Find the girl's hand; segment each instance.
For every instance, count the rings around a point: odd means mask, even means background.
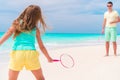
[[[53,59],[50,57],[46,59],[48,59],[48,62],[51,62],[49,63],[53,62]]]

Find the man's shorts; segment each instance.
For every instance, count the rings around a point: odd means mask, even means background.
[[[117,34],[116,27],[106,27],[105,30],[105,38],[106,42],[109,42],[111,39],[112,42],[116,42]]]
[[[39,53],[35,50],[17,50],[15,51],[11,51],[10,55],[10,59],[9,68],[12,70],[19,71],[23,69],[24,66],[27,70],[36,70],[40,68],[39,55]]]

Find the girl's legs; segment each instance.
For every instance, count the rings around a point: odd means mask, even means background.
[[[33,70],[30,72],[32,72],[36,79],[37,80],[45,80],[42,72],[41,68],[37,70]]]
[[[9,69],[9,80],[17,80],[19,72],[20,71],[16,71]]]

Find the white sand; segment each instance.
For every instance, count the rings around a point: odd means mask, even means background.
[[[74,59],[75,61],[75,65],[74,67],[70,69],[65,69],[67,68],[62,67],[60,63],[48,63],[44,56],[41,54],[40,58],[43,71],[44,77],[45,75],[46,80],[120,80],[120,46],[118,46],[118,55],[116,58],[113,54],[113,50],[111,45],[110,56],[108,57],[104,57],[105,53],[105,49],[104,45],[99,45],[97,46],[92,46],[70,47],[57,49],[53,50],[49,50],[49,54],[54,58],[59,58],[60,54],[66,53],[71,55]],[[1,63],[0,66],[0,80],[7,80],[8,68],[7,69],[8,63]],[[35,79],[31,72],[24,70],[20,73],[18,80],[35,80]]]

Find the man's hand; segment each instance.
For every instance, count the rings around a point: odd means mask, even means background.
[[[102,29],[102,34],[104,34],[104,29]]]

